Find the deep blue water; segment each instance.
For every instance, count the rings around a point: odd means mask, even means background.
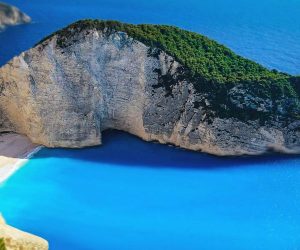
[[[171,24],[204,34],[228,46],[236,52],[268,67],[295,74],[300,74],[300,0],[173,0],[67,0],[7,0],[10,4],[15,4],[25,11],[33,18],[34,24],[11,28],[4,33],[0,33],[0,65],[3,64],[14,56],[31,47],[45,36],[70,23],[79,19],[86,18],[114,19],[132,23],[146,23]]]
[[[145,142],[120,132],[105,132],[103,146],[79,150],[43,149],[4,184],[0,185],[0,210],[10,224],[48,239],[52,250],[148,249],[293,249],[300,249],[300,157],[275,156],[243,158],[218,158]],[[33,18],[34,23],[9,28],[0,34],[0,65],[24,50],[31,47],[46,35],[78,19],[85,18],[115,19],[133,23],[157,23],[172,24],[204,34],[228,46],[235,51],[266,66],[295,74],[300,74],[300,0],[208,0],[202,1],[154,0],[150,1],[134,0],[105,0],[101,1],[91,0],[35,0],[27,1],[15,0],[9,2],[18,6]]]

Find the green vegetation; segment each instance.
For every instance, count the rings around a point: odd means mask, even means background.
[[[0,250],[6,250],[5,244],[3,239],[1,237],[0,239]]]
[[[83,30],[92,30],[90,29],[104,30],[108,32],[120,31],[125,32],[131,37],[147,45],[152,48],[157,48],[166,52],[173,57],[184,66],[183,78],[187,79],[194,83],[195,87],[199,92],[204,91],[210,94],[215,101],[221,105],[225,106],[229,103],[226,99],[228,92],[234,85],[241,84],[251,91],[255,95],[262,98],[269,98],[275,101],[284,98],[290,98],[299,100],[300,90],[300,77],[293,76],[273,70],[269,70],[259,64],[247,59],[243,58],[224,46],[202,35],[196,33],[183,30],[176,27],[163,25],[135,25],[122,23],[115,21],[87,20],[81,20],[47,37],[40,42],[41,43],[57,33],[58,37],[57,43],[61,48],[68,47],[73,41],[74,34]],[[171,87],[172,79],[169,79],[167,87]]]

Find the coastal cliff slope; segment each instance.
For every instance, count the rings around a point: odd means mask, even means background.
[[[288,153],[300,153],[299,78],[288,74],[268,70],[260,65],[237,55],[225,47],[201,35],[169,26],[153,25],[133,25],[110,21],[84,20],[75,23],[47,37],[33,48],[14,58],[0,69],[0,132],[11,131],[26,135],[35,143],[51,147],[67,147],[76,148],[101,144],[101,132],[107,129],[116,129],[128,132],[146,140],[175,145],[184,148],[219,155],[257,155],[273,150]]]
[[[4,220],[0,214],[0,250],[15,250],[19,249],[30,250],[47,250],[48,248],[48,242],[45,240],[39,237],[26,233],[7,225],[6,224]]]
[[[31,18],[29,16],[22,12],[17,8],[13,6],[0,2],[0,29],[2,29],[8,26],[31,22]]]

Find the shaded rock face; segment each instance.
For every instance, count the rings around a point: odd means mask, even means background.
[[[4,3],[0,3],[0,29],[2,29],[7,26],[20,24],[25,23],[29,23],[31,20],[31,18],[27,15],[19,10],[19,9],[15,7]]]
[[[45,240],[39,237],[26,233],[14,228],[7,225],[6,224],[4,220],[0,214],[0,249],[13,250],[19,249],[30,250],[47,250],[48,248],[48,242]]]
[[[56,35],[41,44],[15,58],[0,69],[0,131],[11,131],[27,135],[33,142],[50,147],[83,147],[101,144],[101,131],[108,129],[118,129],[134,134],[145,140],[172,144],[188,149],[219,155],[261,154],[271,149],[291,153],[300,152],[300,123],[295,121],[288,125],[272,121],[263,126],[257,121],[244,121],[234,118],[221,118],[216,115],[213,109],[209,110],[211,104],[208,95],[194,88],[194,84],[180,76],[184,68],[176,60],[162,51],[152,49],[120,32],[112,32],[89,30],[73,35],[71,43],[67,46],[58,46]],[[273,105],[271,101],[256,99],[238,86],[229,91],[229,100],[242,112],[246,112],[250,109],[258,109],[266,113]],[[209,113],[211,119],[206,119]]]

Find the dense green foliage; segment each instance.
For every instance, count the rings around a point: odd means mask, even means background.
[[[112,31],[121,31],[151,47],[158,48],[165,51],[174,57],[189,71],[189,77],[193,78],[195,82],[210,86],[217,86],[222,89],[227,89],[234,84],[257,85],[257,94],[263,97],[277,98],[285,96],[290,97],[299,97],[300,90],[299,87],[299,78],[293,77],[287,74],[279,72],[275,70],[269,70],[262,66],[254,62],[244,58],[236,54],[224,46],[202,35],[192,32],[182,30],[176,27],[163,25],[145,25],[147,24],[138,25],[126,24],[115,21],[87,20],[83,20],[77,22],[62,30],[55,33],[58,34],[58,45],[62,47],[68,46],[70,38],[75,31],[94,29]],[[48,36],[42,42],[49,38]]]

